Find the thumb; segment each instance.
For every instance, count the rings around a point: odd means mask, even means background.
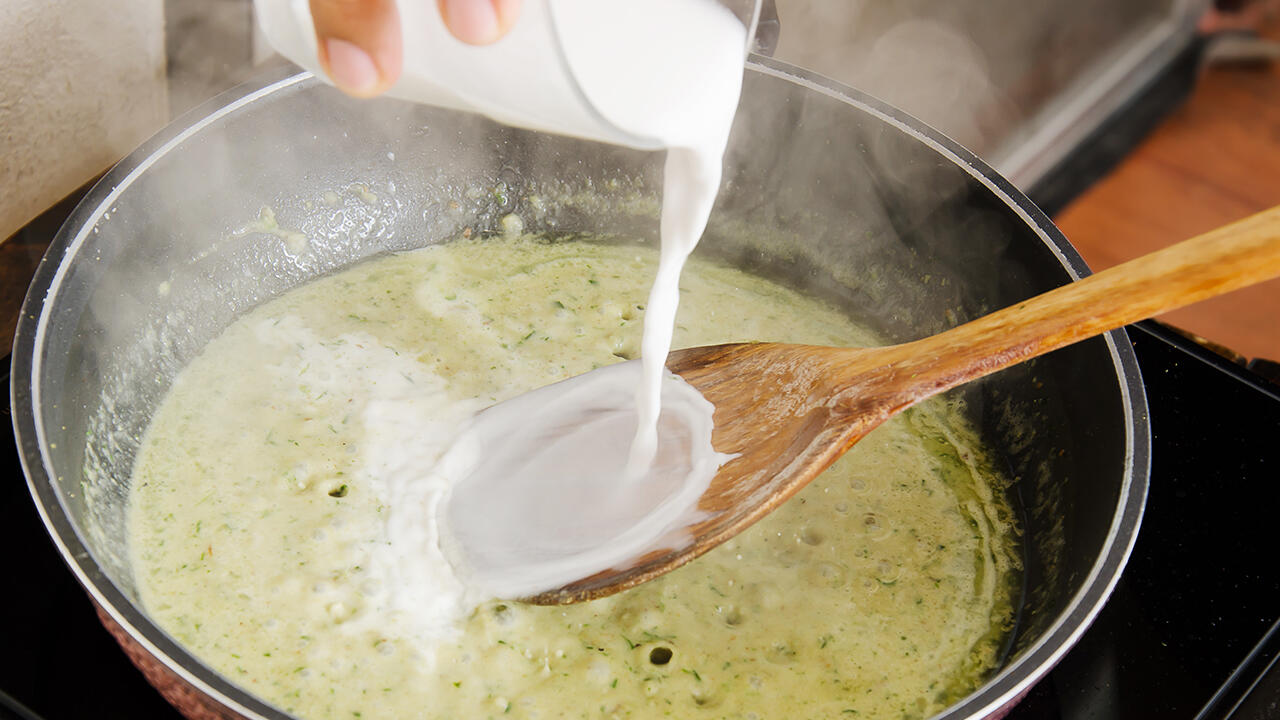
[[[380,94],[392,86],[401,74],[402,50],[399,17],[394,0],[310,0],[310,7],[317,36],[320,63],[334,84],[348,94],[359,97],[370,97]]]

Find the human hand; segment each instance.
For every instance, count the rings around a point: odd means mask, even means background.
[[[393,85],[401,74],[402,58],[401,32],[398,13],[394,0],[310,0],[310,7],[317,35],[319,59],[333,83],[348,94],[359,97],[371,97],[381,94]],[[490,44],[505,35],[516,19],[522,0],[437,0],[439,10],[449,31],[461,41],[475,45]],[[412,2],[425,2],[429,0],[405,0]]]

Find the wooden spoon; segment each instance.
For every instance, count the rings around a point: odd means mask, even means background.
[[[1280,275],[1280,211],[1277,207],[1056,289],[942,333],[912,342],[875,349],[843,348],[773,343],[741,343],[679,350],[668,356],[667,367],[698,389],[715,406],[713,444],[718,451],[738,456],[722,466],[698,504],[711,516],[689,528],[690,542],[681,548],[654,550],[626,569],[612,569],[525,600],[538,604],[565,604],[607,596],[673,570],[731,538],[783,503],[879,424],[913,404],[961,384],[1103,332]]]

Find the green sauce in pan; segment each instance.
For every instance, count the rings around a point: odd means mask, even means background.
[[[368,438],[364,411],[377,399],[429,383],[451,401],[485,404],[636,354],[655,254],[647,249],[521,238],[453,243],[373,261],[309,284],[261,307],[232,326],[180,375],[152,422],[136,464],[130,514],[132,562],[146,609],[168,632],[228,678],[287,711],[308,718],[652,718],[925,717],[972,690],[994,670],[1012,621],[1017,574],[1016,532],[1002,486],[958,408],[941,399],[925,403],[882,426],[785,506],[734,540],[668,576],[616,596],[576,606],[536,607],[493,601],[484,603],[451,633],[426,639],[384,606],[382,579],[368,567],[376,543],[385,542],[385,508],[366,482]],[[869,345],[877,339],[822,302],[737,271],[695,261],[684,270],[676,347],[753,340]]]

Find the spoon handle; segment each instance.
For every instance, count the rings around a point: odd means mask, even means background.
[[[1055,289],[934,336],[892,348],[894,357],[889,359],[897,373],[916,373],[923,395],[938,392],[1092,336],[1173,309],[1280,276],[1280,207],[1276,207]]]

